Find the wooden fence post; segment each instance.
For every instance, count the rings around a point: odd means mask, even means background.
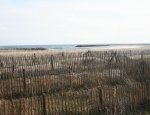
[[[101,86],[100,88],[98,88],[99,101],[100,111],[100,113],[103,109],[103,94]]]
[[[149,93],[150,92],[149,85],[149,80],[147,80],[146,83],[147,97],[148,101],[150,99],[149,96],[150,96]]]
[[[33,57],[33,65],[36,65],[37,59],[36,58],[36,54],[34,52],[32,59]]]
[[[116,87],[114,87],[113,90],[113,112],[112,110],[113,114],[114,115],[116,115]]]
[[[26,91],[26,80],[25,69],[23,69],[23,91],[25,96],[27,92]]]
[[[50,58],[51,62],[51,69],[54,70],[54,62],[53,61],[54,57],[55,56],[51,55],[51,60]]]
[[[72,71],[72,67],[70,65],[68,69],[70,70],[68,70],[69,72],[69,76],[70,88],[72,88],[72,73],[71,75]]]
[[[141,63],[142,71],[142,75],[144,75],[145,71],[145,67],[144,56],[142,52],[141,55]]]
[[[0,61],[0,68],[4,68],[4,65],[2,61]]]
[[[11,102],[12,114],[12,115],[16,115],[16,113],[13,101],[11,98],[10,102]]]
[[[41,104],[42,111],[42,115],[47,115],[46,106],[46,100],[44,92],[42,95],[42,106]]]
[[[12,57],[12,72],[16,71],[15,70],[15,66],[14,57]]]
[[[65,55],[63,51],[62,53],[62,57],[65,58]]]

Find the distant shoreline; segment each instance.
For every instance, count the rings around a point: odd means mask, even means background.
[[[80,44],[82,45],[77,45],[74,47],[97,47],[110,46],[150,46],[150,44]]]
[[[77,45],[74,47],[98,47],[107,46],[111,46],[109,45]]]
[[[2,50],[9,50],[7,51],[14,50],[23,50],[27,51],[38,50],[49,50],[45,48],[0,48],[0,50],[4,51]]]
[[[11,51],[9,52],[16,51],[50,51],[54,52],[54,51],[58,52],[59,50],[59,52],[66,51],[79,51],[83,50],[81,51],[92,50],[119,50],[140,49],[150,49],[150,44],[75,44],[77,45],[73,44],[75,45],[32,45],[16,46],[0,46],[0,51],[2,52],[6,52]]]

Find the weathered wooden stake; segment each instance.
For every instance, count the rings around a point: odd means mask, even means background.
[[[14,104],[12,99],[10,100],[12,109],[12,115],[16,115]]]
[[[12,57],[12,72],[16,71],[15,70],[15,66],[14,57]]]
[[[116,87],[114,87],[113,92],[113,115],[116,115]]]
[[[43,111],[42,115],[47,115],[46,106],[46,101],[45,94],[42,94],[42,103],[41,108],[42,106],[42,113]]]
[[[145,71],[144,72],[145,68],[144,65],[145,67],[144,60],[143,53],[141,53],[141,59],[142,65],[141,63],[142,71],[142,75],[144,75]]]
[[[54,70],[54,65],[53,60],[54,56],[52,54],[51,57],[51,69]]]
[[[3,68],[4,66],[3,62],[0,62],[0,67]]]
[[[72,69],[70,65],[68,69],[69,69],[69,76],[70,88],[72,84],[72,77],[71,72],[72,74]]]
[[[25,69],[23,69],[23,88],[24,94],[25,96],[27,92],[26,91],[26,80]]]
[[[150,89],[149,88],[149,83],[150,85],[149,80],[147,80],[146,83],[147,97],[148,101],[150,99],[149,96]]]
[[[98,88],[99,99],[100,111],[103,109],[103,95],[102,88]]]

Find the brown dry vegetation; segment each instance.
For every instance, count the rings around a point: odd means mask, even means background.
[[[124,115],[128,114],[129,115],[142,115],[150,113],[150,68],[150,50],[144,51],[98,51],[76,52],[53,52],[53,53],[46,51],[34,51],[18,52],[20,51],[12,52],[0,52],[0,115],[81,115]]]

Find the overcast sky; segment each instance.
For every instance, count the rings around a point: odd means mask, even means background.
[[[0,45],[12,45],[45,44],[88,44],[117,43],[150,43],[150,0],[0,0]]]

